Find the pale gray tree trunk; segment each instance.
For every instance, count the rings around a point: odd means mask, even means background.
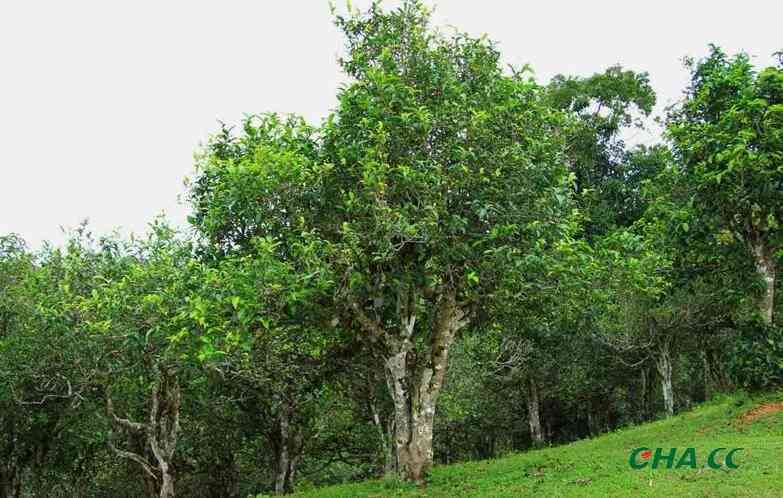
[[[279,445],[277,459],[277,467],[275,485],[275,493],[279,495],[285,494],[287,491],[285,487],[290,469],[290,461],[288,444],[289,436],[289,423],[287,411],[284,407],[281,411],[279,423]]]
[[[776,265],[774,259],[774,251],[761,241],[758,241],[751,244],[751,248],[754,258],[756,270],[762,280],[764,286],[759,304],[759,311],[764,322],[770,326],[773,322],[774,302],[775,294],[776,272]]]
[[[107,405],[109,414],[115,426],[131,433],[131,437],[140,437],[152,453],[151,459],[144,454],[119,449],[110,442],[111,449],[119,456],[135,462],[141,466],[144,473],[145,485],[155,481],[157,498],[175,498],[175,478],[172,465],[180,427],[179,419],[180,415],[181,393],[176,373],[156,366],[156,381],[152,396],[148,423],[138,423],[120,417],[115,413],[111,396],[107,396]]]
[[[592,437],[596,434],[594,418],[593,414],[592,409],[591,407],[588,407],[587,414],[587,420],[588,430],[590,437]]]
[[[383,454],[384,464],[384,475],[387,476],[391,475],[397,471],[393,448],[391,442],[394,431],[394,418],[390,416],[387,426],[385,428],[374,402],[371,401],[369,404],[373,419],[374,424],[378,433],[380,443]]]
[[[296,456],[291,454],[287,448],[278,455],[275,485],[275,494],[280,495],[288,494],[293,492],[297,460]]]
[[[175,497],[174,486],[174,478],[172,465],[180,427],[179,423],[181,396],[180,387],[176,375],[166,370],[159,370],[158,386],[153,395],[148,432],[148,441],[158,465],[161,481],[160,498],[171,498]]]
[[[641,397],[640,401],[641,411],[641,419],[646,421],[648,414],[648,375],[646,366],[641,367]]]
[[[280,495],[292,493],[294,488],[296,469],[302,446],[302,439],[301,434],[292,423],[294,416],[294,405],[288,401],[281,407],[281,411],[278,422],[278,431],[276,444],[277,448],[277,463],[275,483],[275,494]]]
[[[710,399],[712,391],[711,388],[711,369],[710,364],[708,360],[708,356],[706,351],[702,350],[700,354],[702,360],[703,378],[703,383],[701,397],[702,395],[702,401],[706,401]]]
[[[171,498],[175,497],[174,486],[173,461],[180,429],[181,390],[176,376],[171,376],[167,372],[162,375],[161,387],[153,398],[153,408],[150,418],[155,434],[150,439],[150,445],[159,467],[162,479],[160,498]]]
[[[543,446],[545,441],[541,423],[540,412],[540,406],[539,389],[537,383],[532,375],[528,375],[527,380],[527,404],[528,418],[530,430],[530,434],[533,445],[537,447]]]
[[[657,369],[661,379],[662,392],[664,401],[664,405],[666,413],[669,417],[674,415],[674,398],[672,378],[671,343],[670,339],[665,339],[660,343],[656,362]]]
[[[437,399],[445,379],[449,351],[457,331],[466,324],[464,311],[457,305],[455,292],[449,291],[440,296],[429,343],[419,355],[414,349],[413,337],[417,319],[414,298],[407,296],[398,298],[398,310],[401,321],[400,334],[383,334],[388,353],[385,362],[387,385],[394,404],[394,435],[393,444],[398,472],[405,479],[422,484],[433,463],[432,439]],[[359,317],[362,322],[367,323],[367,317]]]

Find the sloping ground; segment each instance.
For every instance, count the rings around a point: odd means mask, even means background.
[[[670,419],[624,429],[590,440],[583,440],[567,445],[512,455],[501,459],[435,467],[429,487],[421,489],[388,481],[378,480],[317,489],[295,495],[301,498],[394,497],[620,497],[660,496],[673,497],[783,497],[783,428],[782,393],[754,399],[738,396],[721,398]],[[676,462],[688,447],[696,448],[697,468],[666,469],[663,463],[656,469],[635,470],[628,465],[631,451],[638,447],[661,448],[667,453],[674,447],[678,448]],[[737,469],[710,469],[706,464],[710,451],[717,448],[745,448],[736,454]],[[716,460],[723,463],[724,450]]]

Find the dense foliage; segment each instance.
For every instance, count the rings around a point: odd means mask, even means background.
[[[191,232],[184,234],[157,219],[142,239],[93,238],[86,226],[74,231],[65,246],[31,250],[15,235],[0,236],[0,496],[231,497],[275,493],[387,474],[424,485],[433,464],[483,458],[593,436],[624,425],[670,415],[725,390],[769,388],[783,383],[783,336],[776,297],[783,233],[783,66],[756,70],[744,54],[730,57],[714,46],[704,60],[688,60],[693,79],[681,103],[669,111],[664,141],[654,146],[628,147],[622,137],[650,115],[656,99],[647,75],[616,66],[588,77],[558,76],[541,86],[528,71],[504,68],[497,46],[487,39],[435,31],[423,3],[411,0],[388,12],[375,4],[366,12],[334,17],[347,42],[341,66],[348,77],[333,112],[318,126],[295,116],[250,115],[237,130],[223,126],[199,153],[189,191]]]

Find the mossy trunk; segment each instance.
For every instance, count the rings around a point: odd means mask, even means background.
[[[130,451],[118,448],[110,441],[110,447],[118,457],[136,462],[143,472],[142,476],[147,493],[158,498],[175,498],[175,479],[173,463],[180,427],[181,392],[176,371],[156,366],[156,381],[151,397],[151,405],[148,421],[144,423],[135,422],[118,416],[115,412],[110,392],[107,398],[107,406],[108,412],[115,426],[127,432],[129,442],[140,442],[141,448],[134,448]]]
[[[401,333],[386,339],[388,353],[385,363],[387,383],[394,405],[394,436],[393,445],[398,472],[402,478],[419,484],[423,483],[433,463],[433,432],[437,400],[445,379],[449,351],[457,331],[463,324],[464,313],[457,305],[455,293],[451,292],[440,296],[436,317],[427,347],[418,356],[414,351],[413,335],[417,314],[411,309],[403,306]]]

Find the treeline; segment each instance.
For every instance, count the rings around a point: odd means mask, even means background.
[[[157,219],[143,238],[92,237],[86,225],[72,232],[66,244],[32,251],[14,234],[0,237],[0,497],[243,497],[388,474],[423,484],[432,464],[494,457],[506,452],[574,440],[683,410],[721,390],[770,388],[783,383],[783,338],[775,294],[783,231],[783,65],[756,70],[744,54],[730,56],[713,46],[706,58],[686,62],[693,76],[681,102],[667,111],[665,135],[659,145],[627,147],[622,138],[651,114],[656,99],[646,74],[614,67],[589,77],[559,76],[542,86],[525,70],[505,69],[491,40],[432,30],[428,10],[413,0],[390,12],[378,7],[334,19],[347,41],[342,67],[349,77],[332,114],[317,127],[292,116],[249,116],[238,129],[224,127],[203,147],[189,185],[190,229],[181,233]]]

